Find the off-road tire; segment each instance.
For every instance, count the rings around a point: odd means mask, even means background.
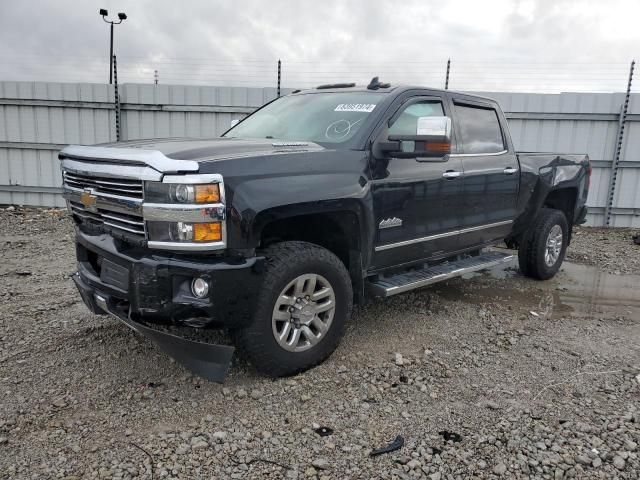
[[[233,331],[233,337],[240,351],[245,355],[258,371],[268,376],[275,377],[289,376],[310,369],[328,358],[337,346],[344,333],[345,324],[351,313],[353,301],[352,285],[349,273],[340,259],[331,252],[319,246],[310,243],[297,241],[288,241],[271,245],[259,254],[265,257],[265,271],[261,290],[257,294],[256,308],[252,322],[247,327]],[[272,316],[275,303],[283,289],[294,279],[301,275],[311,273],[321,275],[330,283],[335,295],[335,310],[332,322],[324,337],[314,347],[302,352],[291,352],[284,349],[277,343],[272,330]]]
[[[548,208],[543,208],[527,230],[524,235],[519,247],[518,256],[520,269],[523,274],[528,277],[541,280],[545,280],[553,277],[559,269],[565,257],[569,235],[567,219],[562,211]],[[545,253],[547,246],[547,240],[552,229],[555,225],[559,226],[562,232],[562,246],[558,257],[554,264],[550,266],[545,262]]]

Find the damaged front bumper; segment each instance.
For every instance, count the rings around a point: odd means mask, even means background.
[[[210,344],[189,340],[170,333],[151,328],[139,322],[132,320],[127,309],[121,303],[107,295],[99,292],[84,283],[79,273],[75,273],[72,278],[78,289],[84,302],[91,311],[96,314],[110,314],[121,321],[130,328],[156,343],[165,352],[194,373],[209,380],[217,382],[223,382],[227,376],[234,350],[232,346]]]
[[[111,314],[131,328],[154,342],[177,361],[198,375],[213,381],[223,382],[228,372],[234,348],[226,345],[217,345],[190,340],[149,326],[150,324],[165,323],[196,327],[239,328],[251,320],[256,290],[261,284],[262,259],[256,258],[229,260],[221,257],[173,255],[169,252],[161,255],[127,245],[107,235],[92,235],[77,230],[77,248],[78,270],[72,277],[87,307],[95,314]],[[206,278],[212,288],[205,299],[194,298],[186,288],[195,277]]]

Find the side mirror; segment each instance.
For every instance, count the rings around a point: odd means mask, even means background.
[[[389,143],[393,143],[399,146],[398,152],[391,152],[390,150],[384,149],[390,153],[396,153],[405,156],[428,157],[439,157],[451,153],[451,130],[452,126],[450,118],[445,116],[431,116],[427,117],[418,117],[416,125],[416,134],[399,134],[393,133],[388,136]]]

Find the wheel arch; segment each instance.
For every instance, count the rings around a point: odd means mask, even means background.
[[[575,217],[575,209],[578,198],[578,189],[574,186],[568,186],[551,189],[545,198],[541,208],[551,208],[563,212],[567,221],[568,231],[568,243],[571,242],[572,233]]]
[[[525,213],[516,219],[512,235],[506,239],[507,244],[515,247],[522,242],[524,236],[528,228],[536,219],[543,208],[549,208],[559,210],[565,215],[569,230],[569,236],[568,241],[571,242],[571,236],[575,218],[575,209],[578,202],[578,188],[574,185],[559,185],[551,187],[544,182],[538,182],[529,200],[529,205]]]
[[[363,285],[363,253],[368,250],[362,215],[358,208],[341,208],[337,205],[333,206],[322,206],[317,205],[296,205],[294,210],[284,207],[270,209],[257,215],[254,225],[253,233],[257,249],[263,249],[275,243],[285,241],[303,241],[323,247],[335,254],[343,263],[350,274],[357,300],[362,299]]]

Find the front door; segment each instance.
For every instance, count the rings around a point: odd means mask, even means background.
[[[464,200],[460,230],[458,237],[459,247],[466,249],[501,240],[509,234],[516,212],[516,207],[519,184],[519,170],[517,158],[509,146],[506,125],[501,125],[500,117],[492,104],[465,100],[457,100],[453,97],[454,122],[458,135],[458,147],[463,166],[463,194]]]
[[[462,192],[462,159],[444,154],[440,157],[418,158],[398,158],[382,155],[372,161],[372,187],[376,236],[374,240],[374,252],[372,264],[375,269],[418,261],[456,250],[456,237],[448,234],[456,229],[460,221],[459,215]],[[385,140],[390,134],[401,135],[416,135],[418,117],[433,116],[450,116],[449,106],[443,96],[409,97],[390,117],[388,129],[384,129],[381,134]],[[403,151],[414,151],[413,145],[403,145]]]

